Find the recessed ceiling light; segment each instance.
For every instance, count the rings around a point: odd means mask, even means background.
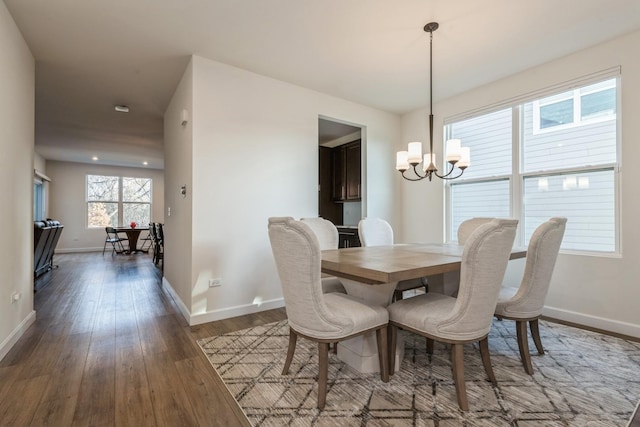
[[[146,166],[148,165],[148,162],[147,161],[143,161],[142,164]]]
[[[115,111],[119,112],[128,113],[129,111],[129,107],[124,105],[116,105],[115,107]]]
[[[96,156],[93,156],[92,159],[94,161],[96,161],[100,159]]]

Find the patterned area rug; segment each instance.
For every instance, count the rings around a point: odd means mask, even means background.
[[[640,344],[548,322],[541,322],[540,329],[546,355],[533,355],[534,376],[527,375],[521,366],[515,336],[515,322],[495,320],[489,340],[492,362],[499,385],[495,387],[486,379],[477,346],[465,345],[465,373],[470,410],[466,413],[458,409],[452,377],[448,348],[436,342],[432,361],[428,362],[424,339],[411,334],[404,334],[406,351],[401,368],[386,385],[377,374],[359,374],[330,353],[329,382],[326,407],[322,412],[317,409],[317,345],[300,337],[289,375],[281,376],[288,340],[287,321],[278,322],[201,340],[199,344],[245,412],[251,423],[256,426],[517,426],[626,426],[640,396]]]

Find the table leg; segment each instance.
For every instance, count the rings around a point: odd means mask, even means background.
[[[375,332],[363,335],[340,342],[337,347],[337,357],[350,366],[360,372],[365,373],[370,373],[379,372],[378,350]],[[378,285],[371,285],[344,279],[341,279],[347,293],[365,301],[370,304],[385,307],[390,304],[397,282]],[[401,334],[398,334],[398,339],[396,349],[396,366],[395,370],[399,371],[399,366],[404,356],[404,344]]]
[[[453,271],[428,277],[428,286],[429,292],[433,292],[450,296],[456,296],[459,287],[460,277],[460,271]]]

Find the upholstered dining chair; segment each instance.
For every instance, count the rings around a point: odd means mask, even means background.
[[[348,294],[334,293],[323,294],[321,284],[321,256],[319,242],[311,228],[303,222],[287,217],[269,218],[268,229],[269,237],[283,293],[289,326],[289,345],[282,373],[284,376],[288,373],[294,354],[298,336],[318,343],[319,365],[317,406],[321,409],[325,407],[328,375],[328,350],[330,344],[375,331],[376,335],[381,378],[383,382],[388,382],[387,335],[388,313],[384,307],[370,306]]]
[[[486,217],[476,217],[463,221],[459,226],[457,231],[458,245],[464,245],[469,236],[473,233],[477,227],[491,221],[494,218]]]
[[[312,218],[301,218],[302,222],[309,226],[316,236],[320,246],[320,250],[334,249],[338,249],[339,243],[339,234],[337,228],[331,221],[318,217]],[[347,293],[342,283],[337,277],[323,274],[321,279],[323,292],[326,293],[334,292]]]
[[[565,230],[567,218],[553,217],[536,228],[531,237],[528,247],[524,274],[519,287],[503,287],[500,291],[495,312],[496,317],[513,320],[516,322],[516,334],[521,361],[525,370],[530,375],[534,374],[528,346],[527,323],[529,324],[533,341],[539,354],[543,355],[544,351],[540,337],[538,319],[540,318]]]
[[[491,327],[493,314],[515,236],[517,220],[507,219],[496,219],[477,228],[468,239],[464,247],[461,264],[461,275],[460,286],[457,298],[432,292],[396,302],[387,307],[390,318],[390,332],[389,347],[395,349],[398,328],[424,336],[427,341],[427,353],[432,354],[434,341],[449,343],[451,347],[452,368],[458,403],[461,409],[468,410],[468,403],[464,376],[463,349],[464,344],[478,341],[484,368],[491,382],[496,384],[496,379],[491,366],[487,337]],[[390,352],[390,374],[394,374],[395,352]]]
[[[361,242],[362,246],[374,246],[393,245],[394,241],[394,234],[391,225],[386,221],[381,218],[364,218],[359,222],[358,227],[359,238]],[[405,291],[424,287],[426,292],[428,285],[427,277],[423,278],[399,281],[394,292],[393,301],[403,299],[403,292]]]

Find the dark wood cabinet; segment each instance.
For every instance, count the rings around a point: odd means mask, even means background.
[[[334,201],[342,201],[346,199],[346,184],[345,180],[346,176],[346,151],[344,146],[338,146],[340,147],[333,148],[331,154],[332,165],[331,169],[332,173],[332,197]]]
[[[361,200],[361,145],[359,140],[357,143],[347,144],[345,148],[346,165],[345,168],[346,194],[346,200]]]
[[[361,199],[361,141],[359,140],[332,149],[333,201],[356,201]]]
[[[342,203],[335,203],[333,199],[333,182],[332,165],[333,149],[325,147],[319,147],[319,181],[318,196],[319,216],[328,220],[336,224],[343,224],[343,214]]]

